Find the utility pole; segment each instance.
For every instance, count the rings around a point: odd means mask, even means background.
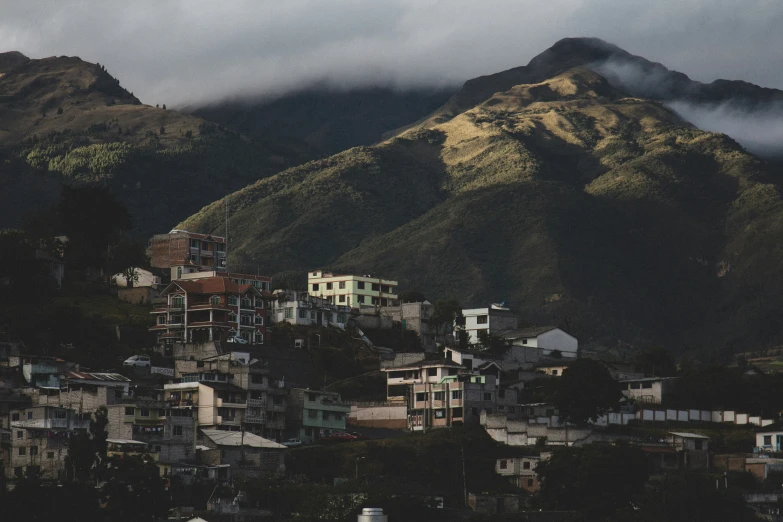
[[[464,503],[466,507],[468,504],[467,492],[466,479],[465,462],[464,451],[464,440],[461,445],[461,457],[462,465],[463,487],[463,491]]]

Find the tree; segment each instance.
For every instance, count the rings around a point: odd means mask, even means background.
[[[141,241],[130,239],[123,239],[110,248],[110,259],[108,268],[112,274],[121,274],[129,288],[133,287],[139,280],[139,275],[138,268],[148,266],[149,262],[145,244]]]
[[[615,406],[622,397],[619,383],[613,379],[610,373],[601,362],[590,359],[579,359],[570,364],[558,381],[558,387],[555,398],[555,404],[559,410],[561,419],[581,425],[586,424],[588,420],[594,420],[599,416]]]
[[[106,508],[107,520],[126,522],[154,522],[164,519],[168,511],[169,505],[169,497],[157,466],[151,459],[135,456],[115,456],[108,461],[105,473],[105,483],[101,489],[101,494],[106,500]]]
[[[659,347],[651,347],[641,352],[635,357],[634,364],[637,370],[643,372],[646,376],[667,377],[676,375],[677,371],[677,367],[673,357],[665,348]]]
[[[453,329],[455,321],[462,317],[462,308],[458,301],[454,299],[447,299],[445,300],[440,300],[436,303],[432,314],[429,319],[430,327],[435,329],[436,335],[449,332]]]
[[[102,477],[106,462],[107,448],[107,440],[108,410],[102,405],[91,418],[89,431],[72,436],[69,441],[68,452],[66,459],[66,468],[71,479],[78,483],[84,484]]]
[[[629,507],[634,498],[643,492],[648,478],[648,465],[646,456],[640,448],[619,442],[614,445],[604,444],[590,444],[578,447],[568,447],[557,449],[549,460],[540,463],[536,469],[541,481],[539,497],[542,508],[581,511],[587,520],[605,520],[619,510]]]
[[[399,296],[400,303],[412,303],[423,302],[427,299],[422,293],[416,290],[412,290],[401,293]]]

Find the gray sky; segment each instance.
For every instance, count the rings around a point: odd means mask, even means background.
[[[742,79],[770,87],[783,88],[783,3],[778,0],[489,0],[208,0],[135,0],[124,2],[113,0],[0,0],[0,50],[18,50],[33,58],[71,54],[101,64],[147,104],[166,103],[171,107],[249,93],[276,94],[324,79],[338,86],[377,84],[406,86],[451,84],[523,64],[561,38],[571,36],[595,36],[705,82],[717,78]]]

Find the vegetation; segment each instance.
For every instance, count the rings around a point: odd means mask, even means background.
[[[581,425],[585,425],[591,420],[595,420],[602,414],[616,407],[622,396],[618,382],[614,380],[604,365],[599,361],[591,359],[578,359],[570,364],[558,381],[555,396],[555,403],[562,419]]]

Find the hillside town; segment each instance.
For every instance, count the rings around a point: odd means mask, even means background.
[[[532,325],[503,303],[475,303],[472,309],[438,298],[430,300],[379,274],[337,274],[321,268],[308,271],[302,288],[274,288],[270,276],[229,271],[226,237],[176,230],[150,238],[147,265],[109,276],[112,299],[145,310],[150,341],[108,366],[92,367],[79,357],[31,353],[23,343],[10,339],[0,342],[0,461],[4,489],[14,492],[32,480],[51,487],[79,479],[99,489],[112,481],[102,459],[137,459],[160,484],[168,520],[296,520],[303,508],[269,499],[270,485],[311,488],[318,484],[320,501],[360,516],[384,516],[367,492],[380,486],[394,498],[405,496],[415,501],[423,520],[521,520],[583,520],[584,513],[564,499],[549,502],[560,465],[578,474],[575,459],[589,466],[591,451],[635,452],[616,469],[592,470],[592,477],[642,475],[642,484],[679,472],[714,479],[715,493],[737,494],[747,512],[780,521],[779,503],[783,498],[783,432],[776,409],[762,409],[751,400],[744,410],[691,392],[702,385],[693,372],[677,366],[665,350],[651,350],[632,360],[614,360],[585,348],[567,327]],[[437,480],[394,473],[385,459],[423,441],[433,447],[418,455],[423,465],[439,467]],[[64,257],[39,256],[44,272],[62,289],[69,277]],[[771,378],[760,368],[743,363],[740,379],[752,394]],[[80,446],[98,440],[104,445],[85,457]],[[444,450],[455,461],[440,465],[432,452]],[[413,492],[400,481],[405,476],[418,485]]]

